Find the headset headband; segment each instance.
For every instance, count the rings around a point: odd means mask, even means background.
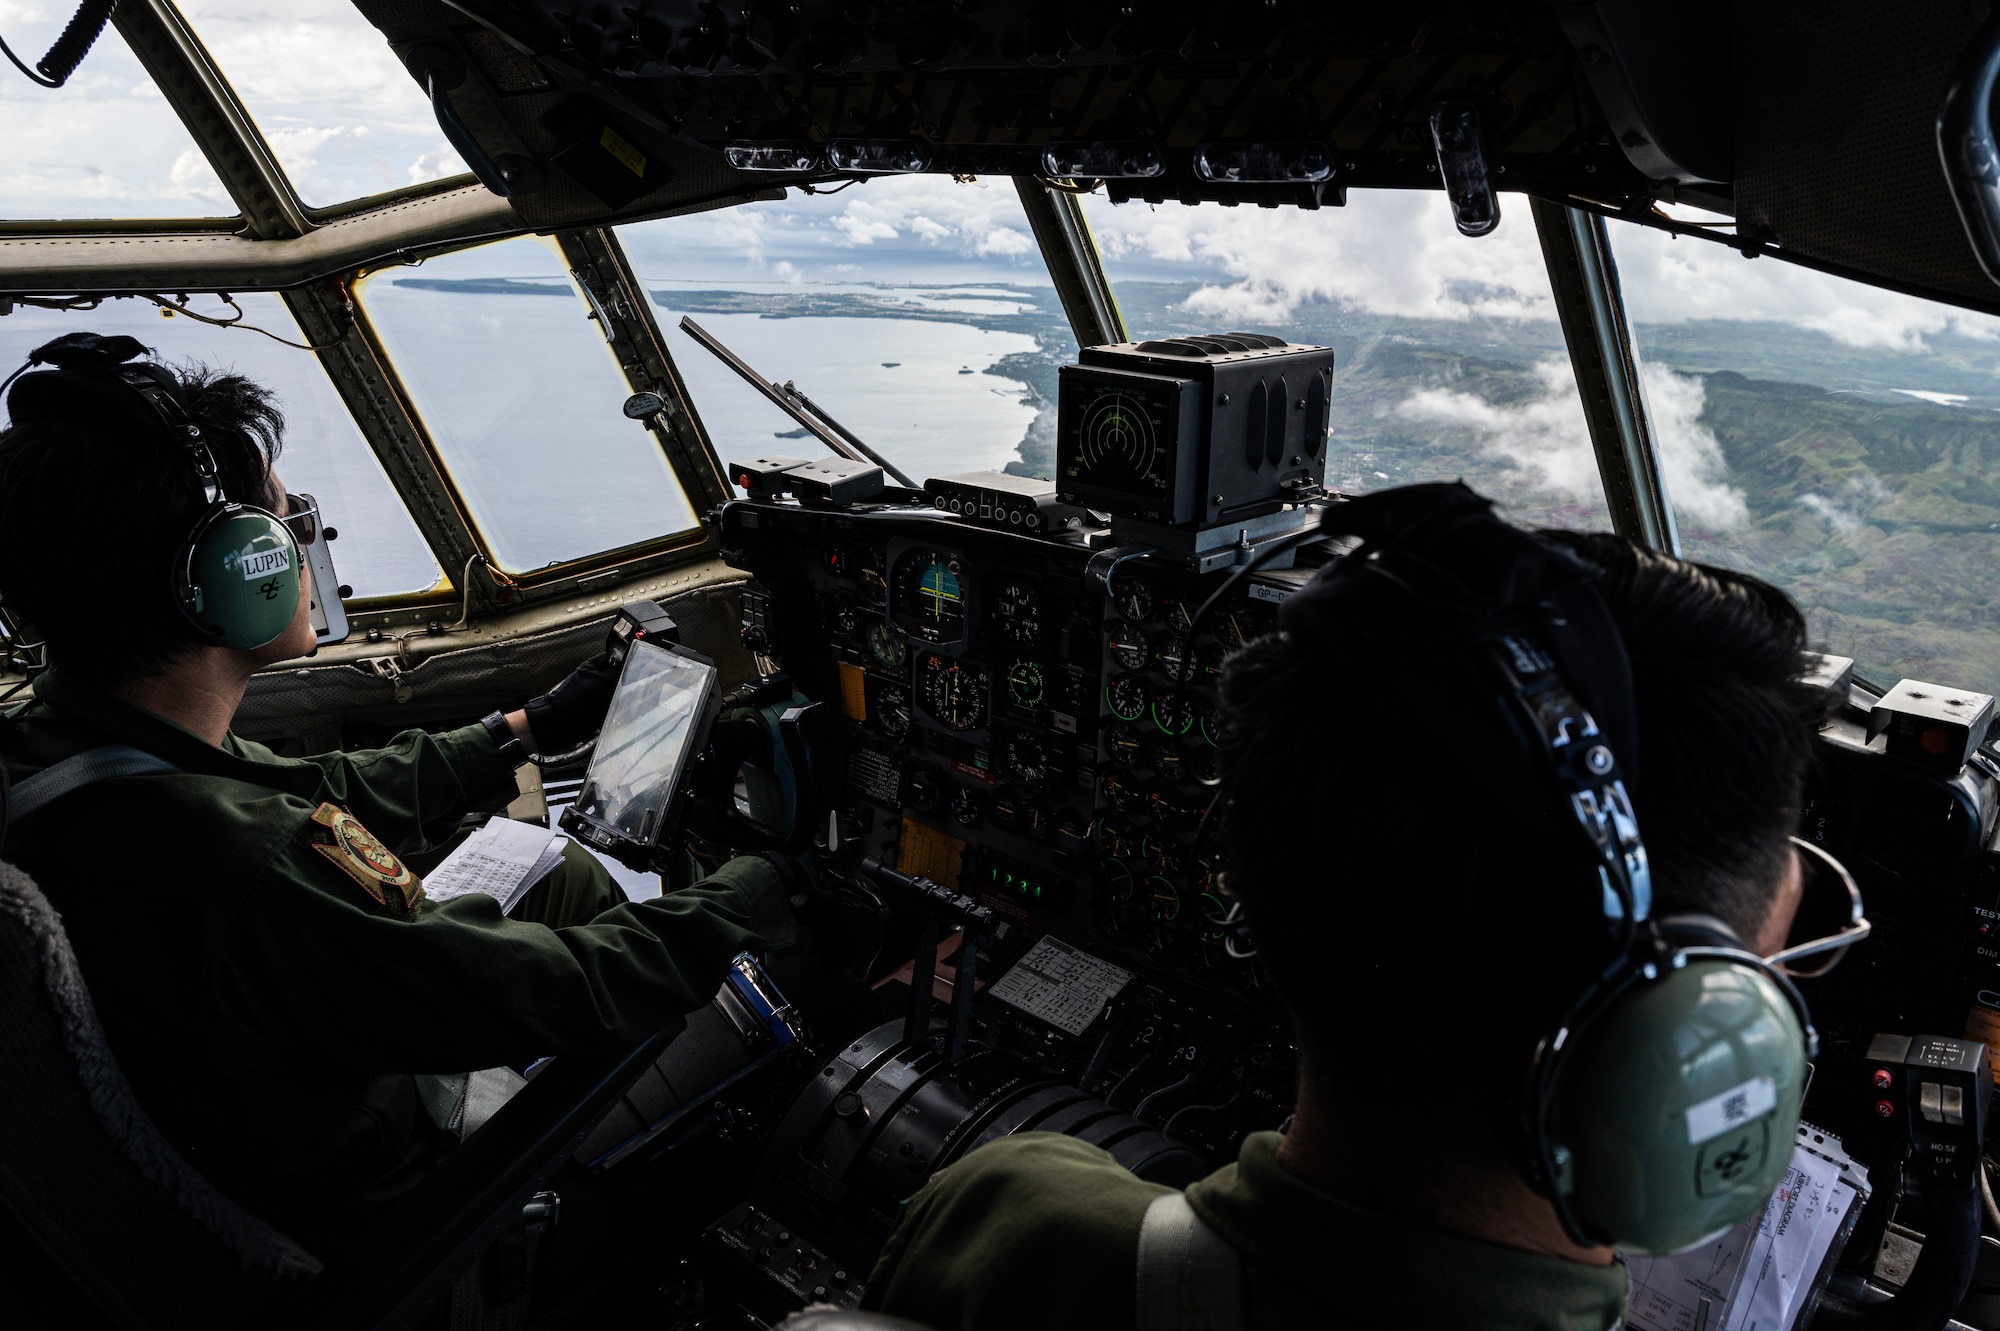
[[[1280,621],[1289,632],[1316,638],[1339,650],[1352,600],[1367,595],[1367,585],[1393,584],[1440,618],[1453,636],[1467,645],[1475,668],[1505,702],[1508,719],[1521,746],[1541,754],[1600,873],[1604,919],[1621,941],[1652,914],[1651,873],[1630,794],[1638,780],[1636,707],[1623,640],[1596,586],[1594,570],[1573,555],[1497,518],[1490,502],[1460,483],[1431,483],[1363,496],[1327,510],[1321,529],[1328,534],[1360,536],[1361,547],[1324,568],[1280,609]]]

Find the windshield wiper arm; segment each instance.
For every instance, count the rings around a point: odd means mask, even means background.
[[[795,387],[789,380],[782,384],[768,380],[687,315],[683,317],[679,326],[701,346],[713,354],[766,398],[834,452],[851,460],[875,464],[900,485],[910,489],[922,489],[891,462],[866,444]]]

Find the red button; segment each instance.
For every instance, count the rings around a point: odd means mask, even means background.
[[[1885,1098],[1876,1102],[1875,1111],[1879,1117],[1886,1118],[1893,1116],[1895,1112],[1895,1107],[1893,1103]]]
[[[1928,753],[1935,755],[1943,755],[1950,745],[1951,736],[1945,729],[1933,727],[1920,732],[1919,745]]]
[[[1879,1090],[1887,1091],[1893,1087],[1893,1075],[1886,1069],[1877,1069],[1872,1075],[1873,1084]]]

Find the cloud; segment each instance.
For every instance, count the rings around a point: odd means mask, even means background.
[[[1566,360],[1551,358],[1534,366],[1541,395],[1524,403],[1492,404],[1470,393],[1440,388],[1421,390],[1392,409],[1398,417],[1444,430],[1466,431],[1484,451],[1529,474],[1536,487],[1576,501],[1595,502],[1602,498],[1595,457],[1578,399],[1572,369]]]
[[[1701,379],[1676,373],[1663,365],[1641,365],[1642,391],[1667,494],[1679,523],[1719,534],[1745,526],[1750,516],[1744,491],[1728,483],[1728,465],[1718,438],[1699,419],[1705,404],[1705,385]]]
[[[1947,332],[1987,340],[2000,339],[2000,320],[1819,273],[1771,257],[1748,259],[1724,246],[1617,222],[1610,224],[1626,302],[1634,320],[1643,323],[1675,323],[1709,319],[1780,322],[1822,333],[1848,346],[1920,352],[1930,349],[1926,338]]]
[[[984,255],[1021,256],[1035,252],[1035,246],[1029,236],[1010,227],[997,227],[980,238],[975,248],[977,253]]]
[[[1444,196],[1425,191],[1355,192],[1346,206],[1307,211],[1135,204],[1111,205],[1099,196],[1085,196],[1084,207],[1114,280],[1205,280],[1186,303],[1190,312],[1240,321],[1283,323],[1305,302],[1322,300],[1373,313],[1424,318],[1553,319],[1552,300],[1536,234],[1523,203],[1511,197],[1503,206],[1503,224],[1493,234],[1473,241],[1455,231]]]
[[[1441,387],[1416,392],[1392,408],[1395,415],[1412,422],[1469,433],[1477,447],[1525,473],[1536,487],[1575,502],[1599,503],[1603,497],[1595,455],[1577,395],[1572,365],[1564,358],[1549,358],[1534,366],[1540,394],[1524,402],[1492,404],[1473,394]],[[1714,433],[1698,421],[1706,399],[1702,380],[1648,364],[1642,371],[1652,428],[1668,495],[1679,521],[1715,533],[1742,527],[1749,517],[1745,494],[1729,482],[1726,458]]]
[[[899,234],[898,227],[879,218],[866,215],[856,210],[848,210],[834,219],[834,226],[854,245],[865,245],[877,240],[895,240]]]
[[[419,155],[407,168],[408,184],[420,184],[467,170],[462,160],[446,141],[439,140],[436,147]]]

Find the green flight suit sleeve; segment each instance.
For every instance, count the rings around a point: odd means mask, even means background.
[[[1095,1331],[1122,1331],[1135,1325],[1135,1272],[1139,1231],[1147,1206],[1170,1189],[1140,1181],[1100,1148],[1058,1134],[1026,1133],[987,1144],[941,1172],[910,1198],[871,1275],[863,1306],[920,1322],[939,1331],[1017,1331],[1025,1327],[1088,1327]]]
[[[293,841],[220,923],[212,979],[214,1004],[271,1058],[371,1073],[446,1073],[517,1063],[545,1055],[588,1055],[632,1044],[710,1001],[736,953],[789,944],[795,930],[783,881],[771,864],[757,856],[734,859],[698,885],[654,899],[614,906],[585,924],[557,929],[507,919],[485,895],[422,906],[410,919],[380,909],[311,846]]]
[[[514,794],[512,770],[482,723],[432,735],[417,728],[401,732],[380,748],[311,755],[300,760],[321,768],[334,800],[348,811],[398,854],[425,848],[451,835],[467,809]],[[237,739],[241,755],[259,760],[283,762],[260,745]]]

